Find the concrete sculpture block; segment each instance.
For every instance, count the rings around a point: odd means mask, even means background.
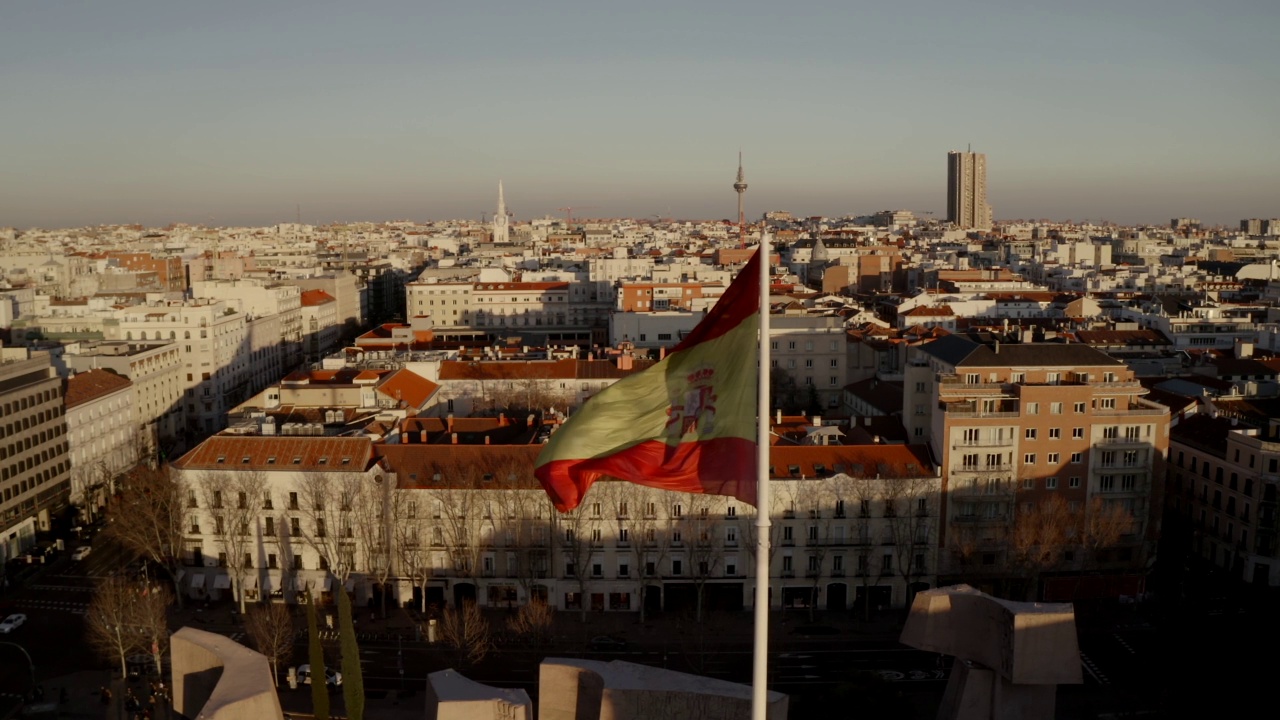
[[[694,717],[707,720],[736,720],[750,715],[751,686],[620,661],[607,662],[549,657],[540,666],[539,692],[540,696],[539,720],[641,720],[660,717],[669,718]],[[772,720],[785,720],[789,708],[786,694],[770,691],[768,716]]]
[[[184,626],[170,637],[173,702],[174,711],[194,720],[284,720],[267,658],[221,635]]]
[[[533,720],[533,705],[525,690],[494,688],[466,678],[450,669],[429,674],[427,679],[425,720]]]
[[[1014,602],[992,597],[964,584],[921,592],[916,597],[899,640],[907,645],[957,658],[938,717],[953,720],[1053,718],[1057,685],[1083,683],[1073,606],[1063,603],[1054,604]]]

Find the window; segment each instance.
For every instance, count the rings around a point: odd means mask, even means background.
[[[1072,452],[1070,458],[1070,462],[1074,464],[1078,464],[1082,462],[1082,452]]]
[[[679,576],[683,574],[683,563],[681,559],[673,559],[671,562],[672,571],[672,575]]]
[[[1037,415],[1039,412],[1039,402],[1030,402],[1026,404],[1026,406],[1028,415]]]
[[[1060,372],[1050,372],[1046,374],[1046,382],[1049,384],[1058,384],[1060,381]]]
[[[1045,485],[1046,489],[1052,490],[1057,489],[1058,481],[1058,477],[1046,477],[1045,480]]]
[[[1099,401],[1099,407],[1102,409],[1116,409],[1116,398],[1101,398]]]
[[[1056,453],[1047,453],[1047,462],[1052,465],[1060,463],[1060,454],[1055,452]]]
[[[1072,429],[1072,439],[1083,439],[1084,435],[1084,428],[1080,427],[1076,427]]]
[[[672,517],[678,518],[682,516],[682,504],[675,504],[672,508]]]
[[[1056,440],[1061,438],[1061,428],[1055,428],[1049,428],[1048,435],[1049,439]]]
[[[1052,402],[1050,405],[1050,413],[1055,415],[1059,415],[1063,413],[1063,402]]]
[[[1071,476],[1069,479],[1069,488],[1076,489],[1080,487],[1080,476]]]
[[[788,572],[792,571],[792,556],[786,554],[783,558],[783,566],[782,568],[784,572]]]
[[[1025,440],[1033,440],[1037,439],[1037,429],[1033,428],[1027,428],[1025,431]]]
[[[1073,406],[1074,412],[1077,414],[1084,414],[1086,410],[1086,403],[1082,402],[1075,402]]]
[[[1034,465],[1036,462],[1036,453],[1028,453],[1024,455],[1024,464],[1029,465]]]

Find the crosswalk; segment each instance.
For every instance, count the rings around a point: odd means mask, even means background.
[[[76,602],[53,600],[25,599],[18,599],[13,602],[16,607],[59,611],[68,612],[75,614],[82,615],[86,614],[88,606],[87,602]]]
[[[60,585],[39,584],[30,586],[29,587],[34,590],[51,591],[70,593],[82,593],[89,594],[93,592],[93,588],[88,587]]]

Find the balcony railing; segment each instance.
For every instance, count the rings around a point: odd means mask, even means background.
[[[795,545],[795,540],[791,538],[785,538],[780,541],[782,546],[790,547]]]
[[[784,570],[780,573],[782,578],[794,578],[795,574],[794,570]]]
[[[833,578],[839,577],[840,578],[845,577],[845,569],[833,569],[830,574]]]

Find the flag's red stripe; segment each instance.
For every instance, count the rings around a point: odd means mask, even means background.
[[[761,254],[757,251],[708,314],[671,352],[677,352],[724,335],[760,310],[759,266]]]
[[[603,475],[664,490],[732,496],[754,506],[756,497],[756,471],[755,442],[741,438],[726,437],[688,442],[673,446],[654,440],[646,441],[606,457],[590,459],[558,459],[536,468],[535,474],[559,511],[566,512],[577,506],[591,485]]]

